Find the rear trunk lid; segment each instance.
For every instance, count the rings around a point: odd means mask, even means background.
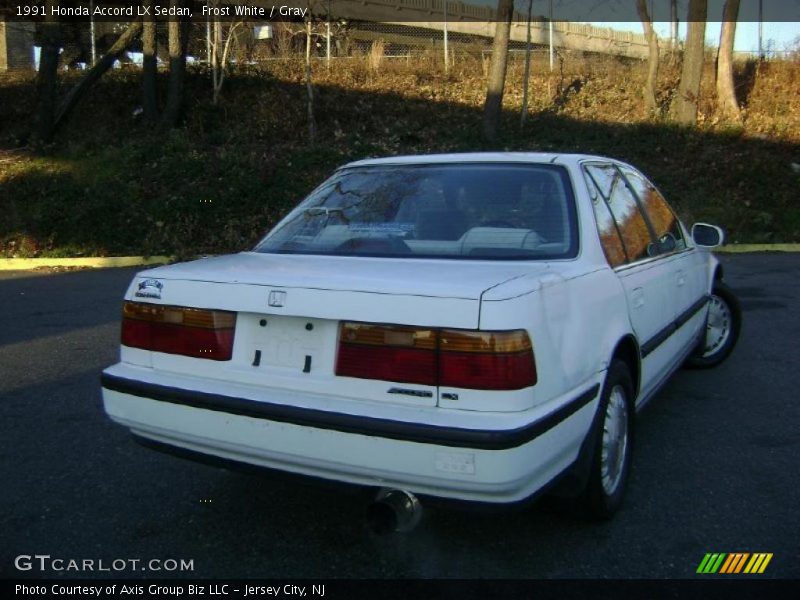
[[[515,264],[478,261],[430,260],[242,253],[235,255],[210,258],[147,270],[137,275],[137,284],[151,279],[161,282],[160,297],[149,299],[160,303],[237,311],[321,318],[462,328],[478,328],[479,303],[483,293],[501,284],[530,273],[533,268],[530,263]]]
[[[339,395],[370,400],[426,405],[436,405],[437,391],[434,386],[394,384],[390,382],[334,376],[340,321],[351,321],[469,329],[479,328],[480,300],[486,291],[532,272],[537,267],[528,263],[499,263],[495,262],[266,254],[248,252],[156,268],[138,273],[125,296],[128,300],[238,312],[232,360],[221,362],[153,352],[148,360],[154,369],[319,394]]]

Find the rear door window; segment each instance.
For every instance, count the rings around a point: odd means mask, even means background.
[[[587,185],[592,190],[591,197],[600,241],[605,255],[609,263],[612,268],[625,264],[627,261],[627,257],[620,233],[609,208],[604,198],[600,193],[594,181],[587,174],[586,179]]]
[[[628,261],[635,262],[653,256],[654,241],[648,224],[641,211],[636,197],[628,186],[620,171],[614,165],[606,164],[592,164],[585,166],[585,170],[596,187],[612,216]],[[598,219],[598,226],[602,222]],[[604,233],[600,231],[601,238]],[[619,259],[615,257],[614,262]]]
[[[645,178],[639,173],[623,166],[621,170],[636,193],[644,210],[652,225],[658,242],[658,250],[662,253],[668,253],[685,249],[686,243],[678,219],[659,191]]]

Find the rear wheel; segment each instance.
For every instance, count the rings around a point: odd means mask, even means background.
[[[714,285],[710,299],[705,334],[694,354],[687,359],[686,365],[693,368],[709,368],[717,366],[729,356],[737,342],[741,326],[741,309],[738,300],[731,290],[722,281],[717,281]]]
[[[590,474],[586,487],[581,496],[581,502],[592,517],[603,519],[609,519],[621,506],[632,457],[634,388],[630,372],[626,364],[619,360],[613,360],[609,369],[603,389],[599,409],[598,427]]]

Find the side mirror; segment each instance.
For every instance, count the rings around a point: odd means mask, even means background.
[[[697,246],[707,248],[713,248],[722,245],[724,241],[724,233],[722,229],[716,226],[704,223],[697,223],[693,225],[691,232],[692,239]]]

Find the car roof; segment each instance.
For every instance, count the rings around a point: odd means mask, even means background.
[[[567,153],[513,152],[474,152],[470,153],[452,153],[399,156],[358,160],[344,165],[340,168],[348,168],[368,166],[395,165],[445,164],[492,163],[490,162],[503,163],[515,162],[524,163],[574,163],[584,160],[613,160],[606,157],[585,154]]]

